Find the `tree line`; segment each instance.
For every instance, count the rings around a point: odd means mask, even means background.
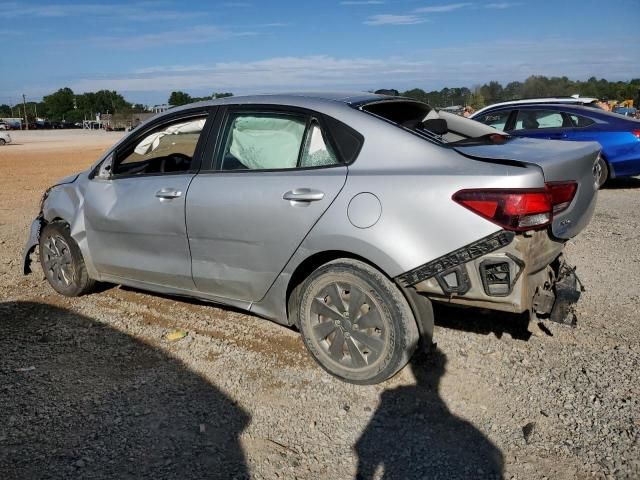
[[[577,94],[584,97],[592,97],[605,100],[622,100],[633,99],[636,106],[640,105],[640,77],[627,82],[621,81],[612,82],[592,77],[585,81],[571,80],[567,76],[559,77],[531,76],[523,82],[515,81],[503,85],[499,82],[493,81],[471,88],[466,87],[454,88],[447,87],[440,90],[427,91],[417,88],[398,93],[430,104],[435,107],[443,107],[457,105],[469,105],[476,109],[499,102],[522,98],[565,96]],[[65,121],[73,123],[94,118],[96,113],[141,113],[149,110],[145,105],[130,103],[119,92],[106,90],[76,94],[70,88],[66,87],[42,98],[41,102],[27,102],[26,107],[28,121],[32,122],[37,117],[46,118],[52,121]],[[214,92],[211,96],[196,97],[182,91],[173,91],[166,102],[173,107],[199,101],[232,96],[230,92]],[[24,104],[18,103],[12,106],[5,104],[0,106],[0,117],[24,117]]]
[[[107,114],[122,113],[126,114],[141,113],[149,111],[148,107],[142,104],[128,102],[122,95],[115,91],[104,90],[79,94],[75,94],[70,87],[65,87],[49,95],[44,96],[42,101],[36,102],[17,103],[13,105],[4,104],[0,106],[0,118],[8,117],[19,118],[25,118],[25,109],[28,122],[32,123],[37,118],[43,118],[55,122],[63,122],[73,123],[80,122],[85,119],[94,119],[96,113]],[[184,92],[172,92],[168,103],[173,106],[177,106],[199,101],[232,96],[231,92],[220,93],[214,92],[211,96],[199,97],[193,97]]]
[[[523,82],[517,81],[511,82],[503,86],[500,82],[492,81],[471,89],[466,87],[458,88],[444,88],[440,90],[427,92],[419,88],[399,92],[400,95],[410,97],[430,104],[435,107],[443,107],[457,105],[469,105],[476,109],[499,102],[525,98],[570,96],[576,94],[585,97],[591,97],[609,101],[614,100],[619,101],[633,99],[636,106],[640,105],[640,77],[626,82],[621,81],[613,82],[592,77],[585,81],[570,80],[567,76],[559,77],[531,76]]]

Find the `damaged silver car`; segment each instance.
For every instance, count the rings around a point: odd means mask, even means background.
[[[349,382],[367,384],[385,381],[405,365],[419,344],[431,345],[434,301],[513,312],[529,312],[532,317],[573,323],[572,307],[580,293],[575,273],[563,255],[564,245],[587,225],[594,211],[597,193],[598,144],[514,138],[471,120],[438,111],[411,99],[370,94],[302,94],[234,97],[175,108],[148,121],[120,141],[88,170],[62,180],[45,192],[24,252],[24,273],[30,272],[30,254],[38,247],[40,263],[50,285],[62,295],[73,296],[89,293],[95,282],[110,282],[168,294],[189,296],[241,308],[283,324],[297,326],[311,355],[330,373]]]

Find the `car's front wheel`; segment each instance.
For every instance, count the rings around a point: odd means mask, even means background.
[[[58,222],[48,224],[44,227],[40,236],[39,247],[39,253],[41,265],[47,280],[54,290],[63,295],[72,297],[88,293],[94,286],[94,281],[89,277],[80,249],[69,233],[68,225]]]
[[[366,263],[350,259],[340,259],[328,263],[315,270],[301,286],[298,319],[304,342],[311,354],[325,370],[333,375],[349,382],[361,384],[375,384],[390,378],[409,361],[418,344],[419,334],[416,322],[409,305],[397,286],[383,274]]]

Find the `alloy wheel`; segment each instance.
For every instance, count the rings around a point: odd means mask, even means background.
[[[75,270],[70,248],[68,244],[62,236],[58,235],[52,235],[47,238],[43,244],[43,265],[48,278],[61,287],[66,288],[73,282]]]

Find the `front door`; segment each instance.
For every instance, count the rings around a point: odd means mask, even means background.
[[[200,113],[195,116],[175,118],[143,132],[114,153],[111,164],[89,181],[85,197],[85,223],[89,250],[97,270],[104,275],[179,288],[193,289],[189,249],[185,223],[185,200],[189,186],[197,170],[202,142],[200,138],[207,118],[206,114]]]
[[[338,158],[330,146],[320,120],[311,114],[262,110],[230,109],[222,123],[222,136],[215,156],[217,160],[212,171],[199,174],[192,182],[187,200],[187,225],[191,248],[193,277],[198,290],[222,297],[247,301],[258,301],[263,297],[307,234],[339,193],[346,180],[347,168]]]

